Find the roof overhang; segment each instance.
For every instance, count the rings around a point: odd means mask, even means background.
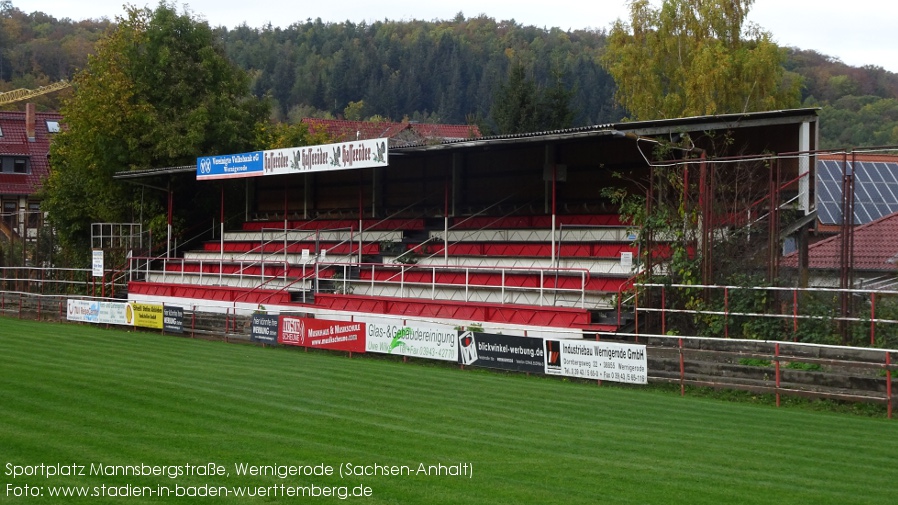
[[[569,142],[592,138],[621,138],[627,135],[645,137],[683,132],[726,130],[736,128],[758,127],[779,125],[798,124],[817,121],[819,108],[803,108],[783,110],[693,117],[616,123],[581,127],[561,130],[492,136],[474,139],[451,140],[433,144],[421,144],[390,148],[390,156],[398,156],[445,151],[507,147],[544,143]],[[123,171],[115,174],[113,179],[130,179],[195,172],[196,165]]]
[[[112,178],[117,180],[143,178],[161,175],[169,175],[185,173],[196,173],[196,165],[189,165],[185,166],[168,167],[125,171],[116,172]]]

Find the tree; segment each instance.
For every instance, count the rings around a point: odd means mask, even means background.
[[[131,221],[137,214],[137,205],[131,195],[135,187],[115,182],[111,176],[118,171],[194,164],[199,155],[252,151],[257,133],[257,124],[267,118],[269,107],[266,102],[250,97],[248,76],[228,61],[208,24],[193,19],[189,12],[179,13],[169,4],[161,1],[156,9],[128,7],[124,18],[117,18],[117,26],[99,41],[85,69],[77,74],[73,81],[75,93],[61,108],[68,128],[58,136],[51,147],[52,172],[45,184],[43,206],[58,231],[61,245],[86,252],[90,223]]]
[[[555,81],[552,86],[544,90],[537,86],[533,79],[529,78],[525,66],[519,62],[511,66],[508,80],[500,85],[495,97],[491,111],[491,115],[501,134],[522,133],[568,128],[571,124],[574,114],[570,107],[570,101],[574,93],[565,88],[560,73],[554,73]]]
[[[526,70],[523,64],[517,63],[512,66],[509,72],[508,80],[500,85],[491,110],[491,114],[501,134],[521,133],[538,131],[538,104],[539,100],[535,83],[526,76]]]
[[[754,0],[665,0],[659,9],[652,9],[649,0],[631,0],[629,25],[618,19],[609,35],[607,50],[600,61],[617,83],[616,100],[636,119],[667,118],[767,110],[794,107],[799,104],[800,81],[792,80],[785,84],[783,78],[786,53],[774,44],[769,33],[745,21]]]
[[[287,148],[310,145],[319,145],[335,142],[324,132],[311,132],[305,123],[293,123],[273,122],[267,124],[261,123],[257,126],[256,139],[256,144],[259,149],[276,149]]]
[[[542,130],[552,130],[569,128],[573,122],[574,114],[570,104],[574,95],[574,91],[569,89],[565,86],[562,74],[556,71],[553,74],[555,80],[552,86],[546,89],[542,96],[541,103],[540,117]]]
[[[363,120],[365,105],[363,100],[356,101],[350,101],[348,105],[344,109],[344,119],[351,121],[359,121]]]

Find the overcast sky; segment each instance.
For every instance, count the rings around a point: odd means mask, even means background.
[[[360,21],[452,19],[460,11],[468,18],[483,14],[498,20],[513,19],[520,24],[567,29],[595,28],[606,29],[617,18],[627,19],[627,0],[496,0],[437,2],[423,1],[387,2],[344,0],[318,2],[279,0],[173,0],[180,7],[187,5],[191,12],[215,26],[223,25],[230,28],[245,23],[251,27],[261,27],[267,24],[284,27],[296,22],[319,18],[326,22]],[[832,0],[756,0],[748,19],[771,33],[779,45],[814,50],[855,66],[873,65],[898,73],[898,0],[860,0],[853,4]],[[152,0],[12,0],[13,5],[26,13],[41,11],[58,18],[82,19],[107,17],[112,19],[124,13],[123,4],[156,7],[159,2]],[[661,0],[652,0],[657,6]]]

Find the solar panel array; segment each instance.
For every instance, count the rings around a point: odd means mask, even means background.
[[[855,199],[854,206],[854,224],[859,225],[867,223],[898,211],[898,162],[847,161],[817,160],[817,172],[816,195],[818,216],[822,224],[842,224],[842,194],[844,169],[853,170]]]

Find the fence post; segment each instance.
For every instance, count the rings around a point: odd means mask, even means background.
[[[679,337],[679,359],[680,375],[680,379],[681,397],[685,395],[685,371],[684,360],[683,343],[683,339]]]
[[[886,395],[888,398],[888,408],[887,406],[889,420],[892,418],[892,369],[890,365],[892,364],[892,353],[886,350]]]
[[[797,290],[793,288],[793,342],[797,342],[798,318],[798,295]]]
[[[780,346],[778,342],[773,349],[773,355],[776,360],[776,406],[779,407],[780,405]]]
[[[729,325],[728,317],[729,313],[728,304],[728,287],[725,286],[724,289],[724,334],[725,338],[729,338],[728,331],[728,323]]]
[[[662,335],[666,335],[666,295],[665,297],[666,292],[666,288],[663,284],[661,287],[661,312],[662,326],[661,330]]]
[[[621,318],[622,302],[623,292],[622,288],[618,288],[617,307],[617,328],[620,329],[621,325]]]
[[[876,296],[876,292],[871,292],[871,310],[870,333],[870,345],[873,346],[875,345],[875,316]]]

